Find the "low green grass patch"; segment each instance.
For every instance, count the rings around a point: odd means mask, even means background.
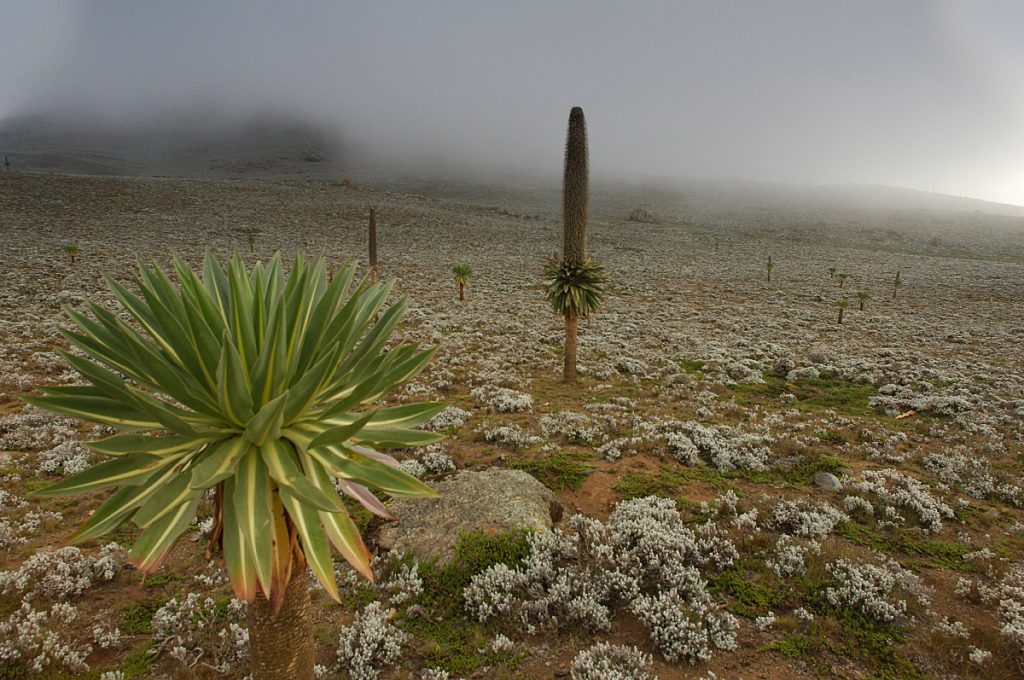
[[[896,644],[904,641],[907,629],[891,624],[882,624],[851,610],[843,609],[831,612],[839,626],[825,626],[821,620],[816,620],[810,624],[805,632],[792,634],[759,650],[763,652],[774,652],[793,660],[800,659],[809,664],[820,677],[832,677],[833,670],[823,655],[830,653],[844,659],[859,659],[871,667],[875,678],[889,680],[925,680],[928,676],[922,673],[912,661],[899,655]]]
[[[625,499],[629,499],[651,495],[668,498],[678,499],[680,488],[696,481],[711,484],[717,491],[736,490],[732,480],[742,479],[754,483],[804,487],[813,483],[814,475],[820,472],[841,473],[847,466],[842,459],[831,455],[805,454],[795,464],[760,470],[742,469],[719,471],[707,466],[661,466],[657,475],[640,474],[623,476],[612,488]]]
[[[122,632],[128,635],[148,635],[152,633],[151,620],[158,609],[168,602],[170,598],[157,598],[127,605],[122,608],[118,626]]]
[[[396,622],[399,627],[415,636],[426,666],[442,669],[454,675],[468,675],[485,666],[514,665],[520,657],[516,652],[493,652],[488,645],[496,630],[495,626],[475,622],[464,609],[462,593],[475,575],[494,565],[501,563],[513,568],[520,566],[530,552],[525,530],[492,534],[481,532],[463,534],[455,550],[455,557],[448,563],[441,565],[431,562],[421,564],[419,570],[424,590],[418,602],[430,615],[411,618],[401,618]]]
[[[964,556],[973,550],[964,544],[939,540],[930,537],[922,530],[912,529],[880,530],[877,526],[848,522],[838,527],[837,532],[855,544],[866,546],[887,554],[902,553],[914,558],[906,562],[906,567],[948,569],[966,572],[979,572],[984,570],[985,565],[965,560]]]
[[[773,607],[777,608],[785,602],[785,596],[779,591],[773,589],[755,579],[756,575],[750,572],[741,565],[737,565],[707,579],[711,590],[730,596],[733,600],[726,607],[731,613],[750,618],[766,615]]]
[[[125,657],[121,662],[120,669],[128,680],[142,675],[148,672],[152,663],[156,657],[148,652],[153,647],[154,643],[150,640],[145,643],[142,649]]]
[[[868,407],[868,400],[878,392],[874,385],[823,377],[787,382],[782,378],[771,374],[764,374],[765,382],[757,384],[741,383],[731,386],[721,398],[725,400],[734,397],[738,403],[745,405],[763,405],[780,401],[781,395],[788,393],[795,395],[797,400],[785,404],[803,411],[814,412],[831,410],[844,415],[863,416],[872,414],[873,410]]]
[[[623,476],[612,488],[626,500],[648,496],[655,496],[679,500],[680,488],[696,481],[707,482],[720,491],[731,489],[733,485],[720,473],[708,467],[676,467],[662,466],[656,476],[643,474]]]
[[[577,454],[563,451],[544,458],[526,461],[516,461],[510,464],[509,468],[526,471],[535,477],[551,490],[557,493],[566,490],[578,491],[586,480],[590,467],[580,461],[588,458],[587,454]]]
[[[686,373],[699,377],[703,376],[707,366],[706,362],[698,360],[694,360],[685,358],[676,359],[676,364]]]
[[[159,587],[165,585],[182,581],[183,577],[177,574],[169,573],[163,573],[161,574],[154,574],[145,577],[144,584],[147,587]]]

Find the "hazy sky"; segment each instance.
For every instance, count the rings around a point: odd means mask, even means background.
[[[339,128],[345,135],[391,158],[435,158],[503,168],[559,168],[566,115],[572,105],[584,106],[590,130],[592,168],[600,174],[629,173],[827,183],[881,183],[1024,204],[1024,3],[1020,0],[707,1],[485,0],[442,1],[98,0],[93,1],[5,0],[0,7],[0,117],[59,107],[78,107],[129,121],[143,113],[180,110],[198,102],[239,116],[258,109],[293,112]]]

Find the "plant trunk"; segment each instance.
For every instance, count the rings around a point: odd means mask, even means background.
[[[312,608],[307,587],[306,571],[295,568],[286,590],[283,603],[279,612],[275,616],[272,603],[265,598],[261,590],[249,606],[249,630],[250,668],[253,680],[313,680],[315,655]]]
[[[377,246],[376,217],[375,208],[371,207],[369,217],[369,261],[373,283],[377,282]]]
[[[563,382],[573,384],[577,381],[576,363],[577,347],[578,317],[570,314],[565,316],[566,337],[565,341]]]
[[[460,301],[464,301],[464,288],[465,284],[461,282],[459,284],[459,297]]]
[[[837,324],[841,324],[843,323],[843,319],[844,309],[841,308],[839,311]]]
[[[865,304],[862,300],[859,304],[859,309],[860,311],[864,311],[864,308]]]

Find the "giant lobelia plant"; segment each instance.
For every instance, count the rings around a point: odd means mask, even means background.
[[[130,520],[141,529],[129,558],[145,574],[157,569],[192,522],[201,501],[212,494],[214,522],[207,552],[221,552],[237,598],[254,601],[249,615],[254,677],[313,677],[312,626],[305,574],[308,567],[335,601],[339,599],[330,545],[365,577],[373,579],[369,553],[339,494],[351,497],[379,516],[391,516],[372,491],[411,498],[435,495],[426,485],[396,468],[396,461],[375,449],[423,445],[438,440],[438,435],[414,429],[444,407],[430,402],[372,409],[382,396],[423,369],[434,352],[411,345],[388,346],[389,338],[407,305],[404,298],[380,313],[393,285],[353,283],[355,266],[349,263],[329,285],[322,257],[309,262],[299,258],[286,276],[279,254],[248,272],[236,254],[225,269],[207,252],[201,278],[177,257],[174,262],[178,286],[160,269],[139,263],[138,296],[108,276],[106,282],[135,325],[97,303],[87,303],[94,319],[68,308],[67,313],[78,329],[61,332],[83,354],[60,353],[91,384],[43,388],[44,396],[26,399],[43,409],[112,426],[122,433],[88,445],[111,459],[38,492],[50,497],[117,488],[72,537],[73,543],[95,538]]]
[[[555,313],[564,317],[566,333],[563,357],[563,382],[575,383],[577,379],[577,338],[579,317],[587,318],[601,307],[604,301],[607,278],[604,268],[586,256],[586,232],[588,216],[589,188],[587,137],[585,118],[581,107],[572,107],[570,114],[566,138],[563,180],[563,252],[561,260],[556,257],[547,260],[544,273],[545,297]]]

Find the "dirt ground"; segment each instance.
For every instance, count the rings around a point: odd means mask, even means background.
[[[610,274],[607,305],[580,329],[580,385],[560,383],[562,322],[547,309],[540,283],[544,258],[561,247],[557,196],[496,188],[405,185],[346,187],[339,182],[106,177],[5,173],[0,178],[0,491],[0,569],[15,572],[32,554],[60,546],[104,495],[39,500],[28,493],[60,478],[61,444],[100,437],[89,425],[31,420],[18,396],[39,386],[76,380],[53,350],[67,346],[56,330],[67,324],[62,307],[81,308],[86,298],[113,305],[101,274],[129,282],[137,258],[167,266],[173,252],[198,267],[206,247],[222,258],[236,250],[250,263],[274,254],[325,254],[333,268],[353,259],[365,270],[367,211],[377,207],[380,270],[412,304],[396,337],[441,347],[430,367],[392,401],[446,401],[470,413],[440,446],[460,469],[523,465],[560,495],[567,508],[605,522],[622,499],[655,495],[674,499],[686,527],[714,520],[738,551],[737,564],[700,567],[716,603],[740,622],[734,646],[698,663],[668,662],[627,603],[616,603],[609,631],[569,625],[529,636],[514,621],[479,623],[466,615],[435,627],[414,626],[394,678],[448,665],[451,678],[567,678],[575,655],[600,640],[637,647],[652,658],[658,678],[930,677],[1020,678],[1024,636],[1016,632],[1010,601],[1024,584],[1024,501],[1021,426],[1024,410],[1024,218],[946,212],[832,211],[821,225],[799,210],[776,206],[723,219],[665,194],[638,196],[627,189],[596,196],[588,249]],[[228,587],[196,579],[217,572],[205,561],[198,531],[183,538],[165,567],[146,583],[128,569],[74,597],[80,623],[109,618],[123,629],[120,644],[87,655],[91,677],[120,668],[126,677],[222,677],[200,663],[188,668],[175,659],[148,620],[167,600],[195,592],[225,601]],[[908,604],[898,624],[864,623],[853,604],[830,608],[823,596],[836,577],[828,568],[839,558],[881,564],[892,557],[919,581],[928,598],[894,590],[884,595]],[[338,631],[377,595],[356,584],[342,606],[319,598],[318,659],[334,678]],[[783,500],[833,507],[849,517],[822,536],[801,535],[768,520]],[[802,575],[778,576],[768,567],[786,533],[812,548]],[[530,395],[533,406],[519,413],[500,413],[472,390],[483,387]],[[514,641],[514,650],[473,666],[474,648],[500,632]],[[462,304],[449,269],[463,260],[475,270]],[[13,589],[0,593],[0,617],[13,615],[23,597]],[[817,472],[833,473],[843,481],[841,491],[826,491],[813,482]],[[689,459],[670,443],[685,431],[700,451]],[[626,216],[640,206],[658,216],[655,223],[628,222]],[[866,483],[878,470],[896,474],[881,492]],[[65,643],[86,644],[90,625],[75,626]],[[686,422],[720,436],[704,448]],[[23,666],[0,660],[0,677],[18,677]],[[943,633],[942,619],[964,623],[966,635]],[[519,427],[524,441],[490,432],[503,425]],[[204,661],[218,658],[217,643],[198,635],[196,645],[210,644]],[[728,491],[739,500],[731,511],[714,510]],[[127,546],[135,531],[125,525],[112,538]],[[756,621],[771,611],[777,622],[759,631]],[[802,606],[815,613],[811,623],[793,613]],[[838,325],[836,302],[851,301]],[[80,248],[74,263],[64,250],[69,242]],[[753,527],[737,518],[757,509]],[[858,307],[857,291],[869,292],[863,312]],[[580,414],[574,430],[561,413]],[[228,678],[246,674],[229,663]]]

